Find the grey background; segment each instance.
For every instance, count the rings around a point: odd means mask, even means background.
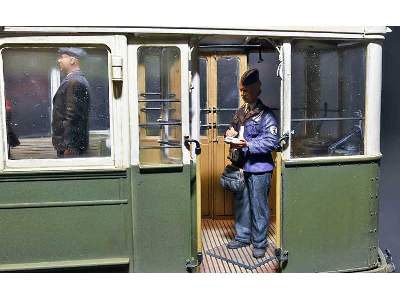
[[[381,136],[381,150],[383,157],[381,161],[380,192],[379,240],[382,251],[387,248],[391,251],[398,273],[400,268],[400,241],[399,237],[400,221],[400,199],[399,195],[400,191],[399,171],[400,171],[400,100],[400,27],[389,26],[394,32],[387,34],[383,46],[383,71],[382,94]]]

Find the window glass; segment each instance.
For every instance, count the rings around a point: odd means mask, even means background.
[[[279,63],[279,55],[276,51],[272,52],[265,52],[267,51],[261,53],[262,61],[258,52],[249,52],[249,69],[256,68],[259,70],[259,76],[261,83],[261,93],[259,97],[262,102],[273,110],[279,123],[280,115],[279,111],[280,105],[280,91],[281,79],[277,75],[277,71]]]
[[[110,156],[111,151],[110,140],[108,56],[108,49],[101,48],[72,46],[58,47],[16,47],[5,47],[1,51],[3,67],[6,114],[6,124],[9,159],[17,160],[22,159],[38,159]]]
[[[294,133],[292,137],[292,157],[334,156],[347,155],[359,155],[364,153],[363,144],[364,119],[365,115],[365,48],[363,44],[332,42],[304,42],[300,41],[295,43],[292,52],[292,129]]]
[[[240,101],[239,90],[239,72],[240,62],[238,57],[220,57],[217,62],[217,121],[218,135],[224,135],[230,124],[236,110],[238,109]]]
[[[182,147],[181,143],[182,137],[181,129],[182,125],[181,120],[181,84],[180,53],[178,47],[139,47],[138,53],[139,124],[140,154],[139,160],[141,164],[171,164],[182,163]]]
[[[207,71],[207,59],[205,58],[199,58],[199,64],[200,86],[200,134],[203,136],[207,135],[208,131],[208,124],[209,108],[208,104],[207,85],[208,76]]]

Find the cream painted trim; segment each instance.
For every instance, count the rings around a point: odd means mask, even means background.
[[[289,139],[288,143],[284,149],[282,153],[282,160],[286,160],[290,159],[291,147],[291,94],[291,42],[284,42],[282,47],[283,63],[283,77],[281,82],[282,90],[283,95],[281,95],[281,116],[282,114],[281,121],[282,126],[281,133],[289,133]]]
[[[11,271],[34,270],[39,270],[55,268],[60,268],[83,267],[101,266],[124,265],[130,263],[130,259],[126,257],[112,257],[110,258],[84,259],[69,260],[57,261],[44,261],[32,263],[26,263],[4,264],[0,264],[0,271]]]
[[[189,90],[190,86],[189,75],[189,52],[190,50],[188,44],[177,44],[181,52],[181,74],[182,78],[181,87],[181,106],[182,128],[182,142],[183,164],[190,165],[190,152],[184,146],[184,136],[190,136],[189,113],[190,109],[189,108]]]
[[[276,166],[274,171],[276,174],[276,196],[275,203],[276,233],[276,238],[275,236],[276,243],[276,247],[278,248],[282,248],[282,214],[283,216],[282,206],[282,154],[278,152],[276,154],[275,164]]]
[[[138,49],[141,45],[132,44],[128,44],[128,58],[129,62],[128,69],[128,82],[129,95],[130,117],[129,115],[130,123],[130,127],[129,131],[130,138],[132,142],[130,152],[130,165],[139,165],[139,118],[138,95],[138,83],[137,70],[138,62],[137,55]]]
[[[368,44],[366,54],[366,85],[365,96],[366,100],[365,105],[365,120],[364,147],[366,155],[376,155],[380,153],[380,128],[381,106],[381,95],[382,73],[382,44],[373,42]]]
[[[190,28],[186,27],[172,27],[166,24],[156,26],[152,26],[112,27],[42,27],[4,26],[4,32],[28,32],[61,33],[105,33],[118,34],[131,33],[139,35],[144,34],[197,34],[201,35],[208,34],[261,36],[282,37],[288,37],[347,38],[362,39],[367,38],[380,39],[384,38],[384,34],[391,30],[384,26],[366,27],[360,26],[350,27],[330,26],[332,27],[322,26],[308,26],[304,27],[292,26],[282,26],[259,28],[248,26],[239,26],[222,28],[207,26],[194,26]]]
[[[128,85],[129,87],[128,74],[128,62],[127,39],[125,36],[118,35],[120,36],[115,36],[115,43],[118,45],[112,55],[114,55],[122,57],[122,95],[117,99],[115,99],[113,94],[113,104],[114,112],[110,117],[114,118],[113,122],[115,127],[114,134],[115,164],[117,168],[129,168],[130,157],[129,159],[131,145],[129,131],[130,125],[129,120],[130,122],[129,114],[130,116],[129,94]]]
[[[68,159],[71,165],[67,168],[64,166],[55,166],[35,168],[31,167],[11,168],[5,169],[1,172],[4,174],[29,173],[35,172],[33,173],[43,173],[53,171],[57,172],[74,171],[122,171],[127,169],[125,168],[117,168],[111,165],[106,165],[92,162],[92,165],[88,165],[82,166],[82,164],[75,166],[72,165],[72,159]]]
[[[0,173],[3,169],[4,170],[6,159],[5,155],[6,156],[8,151],[7,138],[7,130],[5,126],[3,125],[6,125],[5,119],[6,121],[5,99],[4,94],[5,96],[4,83],[3,64],[2,53],[2,49],[0,49],[0,110],[1,114],[0,131],[0,136],[2,137],[0,141]]]
[[[199,54],[198,49],[196,44],[191,50],[190,54],[191,70],[190,74],[191,82],[190,87],[191,95],[190,99],[191,103],[191,112],[192,116],[191,121],[191,138],[196,140],[200,142],[200,85],[199,64],[198,62],[199,58]],[[200,163],[200,160],[198,160],[194,151],[194,147],[192,147],[192,159],[198,163]]]
[[[364,161],[379,160],[382,156],[383,155],[379,153],[379,154],[367,156],[367,155],[342,156],[317,157],[303,158],[297,158],[286,161],[284,161],[284,165],[309,164],[327,163],[336,162],[338,163],[343,162],[355,162]]]
[[[190,164],[190,154],[184,146],[184,136],[190,136],[189,123],[189,90],[190,86],[189,79],[189,67],[188,63],[190,50],[188,44],[178,43],[156,43],[152,42],[150,43],[133,43],[128,46],[129,50],[129,97],[130,105],[132,109],[131,114],[131,122],[130,135],[132,140],[131,155],[131,159],[130,161],[132,165],[139,165],[139,135],[138,102],[137,70],[138,63],[137,58],[137,52],[140,47],[153,47],[174,46],[180,49],[181,69],[181,107],[182,129],[182,137],[181,141],[182,145],[182,160],[183,164]]]
[[[1,129],[3,138],[1,142],[0,155],[2,164],[0,172],[17,172],[64,170],[68,171],[73,170],[102,169],[120,169],[128,167],[129,141],[125,141],[128,135],[128,130],[127,91],[127,83],[126,85],[127,74],[126,69],[127,59],[126,44],[126,36],[31,36],[29,37],[10,37],[0,39],[0,46],[7,44],[19,44],[26,45],[30,47],[37,45],[72,44],[106,45],[109,49],[108,65],[110,110],[110,133],[112,142],[111,153],[111,157],[100,158],[98,157],[87,158],[55,159],[29,159],[16,161],[7,159],[7,134],[2,121]],[[121,97],[117,99],[113,93],[113,84],[111,74],[111,55],[117,55],[123,57],[123,77],[126,83],[123,85]],[[4,79],[3,72],[0,72],[0,97],[1,103],[4,103]],[[5,120],[5,112],[4,105],[0,105],[3,118]],[[2,71],[3,65],[2,58],[0,55],[0,66]]]

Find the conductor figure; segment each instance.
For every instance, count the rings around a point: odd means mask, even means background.
[[[235,114],[231,126],[226,132],[226,136],[233,137],[237,136],[240,128],[244,128],[244,134],[239,143],[231,144],[231,147],[240,149],[243,159],[243,167],[245,182],[244,192],[235,194],[234,206],[235,212],[235,239],[227,244],[228,249],[235,249],[253,244],[253,257],[260,258],[265,256],[267,244],[267,236],[269,221],[268,194],[274,165],[271,152],[277,149],[279,145],[278,131],[276,118],[270,108],[264,105],[259,98],[261,91],[261,83],[259,80],[259,73],[257,69],[251,69],[243,74],[240,81],[240,88],[241,96],[245,103]]]

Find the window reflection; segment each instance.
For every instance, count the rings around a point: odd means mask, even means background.
[[[236,110],[238,109],[240,101],[239,89],[238,88],[240,67],[239,62],[240,64],[239,58],[235,57],[222,57],[217,59],[217,105],[218,109],[217,114],[217,121],[218,135],[223,136],[228,128]]]
[[[199,64],[200,86],[200,134],[205,137],[208,133],[208,121],[209,123],[208,117],[209,113],[208,108],[208,101],[207,88],[208,90],[207,83],[208,78],[207,69],[207,59],[205,58],[199,58]]]
[[[292,157],[299,157],[351,155],[363,154],[363,140],[365,101],[364,91],[365,87],[365,48],[363,44],[350,44],[335,42],[305,42],[299,41],[294,44],[292,55],[292,129],[294,133],[292,137]]]
[[[141,164],[150,165],[182,163],[182,147],[181,142],[182,138],[181,107],[181,84],[180,53],[178,47],[139,47],[138,54],[139,120],[139,132],[140,144],[139,159]]]
[[[87,157],[110,156],[111,152],[110,141],[109,95],[108,74],[108,53],[107,49],[88,47],[36,47],[8,47],[2,49],[3,67],[7,118],[6,123],[9,151],[9,159],[42,159],[57,158],[57,143],[66,149],[75,147],[79,153],[67,157]],[[77,76],[77,70],[73,70],[73,81],[86,80],[88,86],[87,91],[91,99],[78,96],[85,93],[78,84],[64,89],[59,85],[64,85],[70,75],[60,68],[59,61],[61,55],[59,52],[61,48],[80,49],[85,52],[84,56],[77,58],[82,76]],[[53,97],[58,93],[64,100],[57,102]],[[52,124],[54,116],[59,119],[56,128]],[[58,142],[54,142],[54,138],[57,134],[59,138]],[[70,99],[69,104],[64,103],[65,99]],[[79,140],[89,140],[85,142],[76,142]],[[57,113],[61,111],[65,112],[61,115]],[[64,55],[65,60],[69,55]],[[85,100],[87,104],[82,105]],[[66,117],[67,112],[71,114]]]

